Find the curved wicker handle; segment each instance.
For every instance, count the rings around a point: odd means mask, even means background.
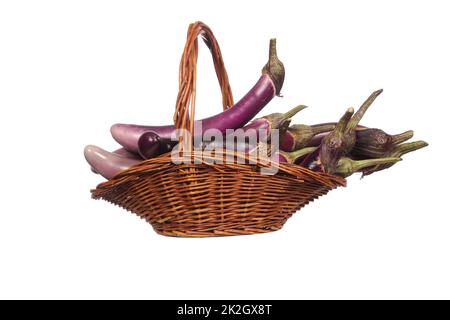
[[[202,22],[198,21],[189,25],[186,42],[180,63],[179,72],[179,90],[176,103],[176,107],[174,117],[174,124],[177,129],[183,129],[190,133],[190,141],[186,145],[191,150],[193,142],[192,135],[194,124],[196,92],[196,69],[198,54],[198,36],[201,35],[205,43],[211,51],[215,69],[221,90],[222,94],[222,102],[224,111],[234,105],[230,84],[222,57],[219,45],[210,28]],[[180,146],[183,146],[182,139],[186,139],[186,137],[180,136]]]

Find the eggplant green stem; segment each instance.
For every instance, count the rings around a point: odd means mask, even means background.
[[[414,134],[415,133],[411,130],[398,134],[394,135],[391,136],[392,140],[392,143],[395,145],[400,144],[412,138]]]
[[[401,161],[403,159],[396,157],[388,157],[386,158],[370,159],[362,160],[358,160],[353,163],[354,172],[365,168],[377,165],[387,164],[394,163]]]
[[[294,116],[299,112],[308,107],[304,105],[299,105],[291,109],[282,115],[283,120],[284,119],[288,119],[293,117]]]
[[[276,39],[277,38],[272,38],[271,40],[270,38],[269,49],[269,59],[275,59],[279,58],[277,56]]]
[[[324,124],[320,125],[314,125],[310,126],[311,130],[314,136],[315,135],[320,133],[329,132],[335,129],[336,125],[334,124]]]
[[[263,67],[262,72],[263,74],[267,74],[273,82],[275,86],[277,96],[280,96],[280,92],[284,82],[285,74],[285,69],[283,63],[279,59],[277,55],[276,40],[275,38],[271,38],[269,46],[269,59],[266,65]]]
[[[313,152],[319,148],[317,147],[306,147],[293,152],[288,153],[293,156],[294,159],[296,159],[312,152]]]
[[[358,124],[361,120],[367,110],[372,104],[377,97],[383,92],[383,89],[379,89],[371,94],[367,99],[361,106],[350,121],[347,127],[348,130],[355,129]]]
[[[428,146],[428,143],[424,141],[421,140],[402,144],[396,146],[393,151],[392,154],[394,156],[401,156],[408,153],[425,147]]]
[[[299,158],[317,150],[318,147],[306,147],[308,148],[304,148],[291,152],[284,152],[280,150],[280,154],[286,158],[287,160],[288,158],[289,163],[295,163],[295,161]]]
[[[344,158],[339,159],[338,164],[336,168],[336,174],[343,177],[347,177],[360,170],[364,168],[371,167],[378,165],[391,164],[401,161],[401,158],[395,157],[391,157],[375,159],[359,160],[354,160],[346,157],[342,157]]]
[[[344,115],[341,117],[334,130],[337,132],[343,133],[347,127],[348,124],[354,113],[354,109],[352,108],[348,108]]]
[[[272,128],[275,129],[275,128],[287,130],[289,126],[291,121],[291,117],[295,115],[300,111],[306,108],[307,107],[303,105],[299,105],[291,109],[285,113],[276,113],[261,117],[267,120],[272,124]]]

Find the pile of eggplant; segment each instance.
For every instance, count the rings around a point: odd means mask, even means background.
[[[279,149],[271,153],[271,160],[303,166],[311,170],[346,177],[358,172],[365,176],[389,168],[399,161],[404,154],[420,149],[428,145],[425,141],[405,142],[413,137],[413,131],[407,131],[399,134],[391,135],[378,128],[369,128],[359,124],[363,116],[382,90],[374,91],[356,112],[350,107],[338,121],[312,125],[298,124],[291,124],[293,116],[307,107],[300,105],[284,113],[275,113],[251,121],[275,96],[279,96],[285,78],[285,69],[277,55],[275,39],[270,39],[269,58],[262,70],[262,74],[256,83],[243,98],[230,108],[216,115],[196,122],[202,128],[198,134],[202,135],[213,128],[225,136],[231,134],[235,136],[245,135],[252,130],[258,133],[256,146],[245,142],[228,144],[236,139],[202,140],[195,148],[221,148],[250,153],[261,143],[274,143],[269,140],[272,130],[278,130]],[[152,158],[171,151],[178,143],[175,125],[157,126],[122,124],[114,124],[111,128],[112,137],[123,147],[111,153],[94,145],[85,146],[84,155],[93,172],[97,173],[108,179],[146,159]]]

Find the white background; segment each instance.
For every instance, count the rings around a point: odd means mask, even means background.
[[[447,1],[238,1],[38,1],[3,1],[0,5],[0,108],[1,112],[0,255],[0,298],[309,298],[450,298],[450,223],[448,199],[450,47],[449,42],[450,19]],[[281,98],[275,98],[262,113],[284,111],[300,103],[310,106],[296,117],[296,122],[309,124],[336,120],[348,106],[357,107],[373,90],[386,89],[366,115],[363,124],[382,128],[391,134],[414,128],[417,138],[430,142],[428,148],[406,156],[403,162],[386,171],[361,180],[356,176],[349,178],[348,187],[333,191],[297,213],[281,231],[265,235],[201,239],[168,238],[157,235],[150,226],[135,216],[105,202],[90,200],[90,190],[103,180],[91,173],[82,153],[85,144],[95,144],[111,150],[118,147],[109,134],[109,126],[115,122],[157,124],[171,123],[177,89],[177,70],[188,24],[200,19],[212,28],[221,46],[235,98],[239,98],[253,85],[266,61],[269,37],[278,37],[278,54],[288,70]],[[220,96],[209,54],[202,44],[200,48],[197,118],[214,114],[221,109]]]

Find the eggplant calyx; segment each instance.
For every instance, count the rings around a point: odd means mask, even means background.
[[[375,100],[383,91],[383,89],[379,89],[371,94],[361,106],[349,122],[347,126],[347,130],[354,130],[357,126],[361,120],[367,110],[372,104]]]
[[[279,59],[277,55],[276,42],[276,38],[270,39],[269,52],[269,59],[266,65],[263,67],[262,72],[263,74],[267,74],[273,82],[275,86],[277,96],[280,96],[280,92],[284,82],[285,74],[285,69],[283,63]]]
[[[338,162],[336,169],[336,174],[346,178],[356,172],[368,167],[372,167],[378,165],[388,164],[392,164],[402,160],[401,158],[395,157],[391,157],[375,159],[358,160],[354,160],[350,158],[346,157],[342,157]]]
[[[398,145],[393,149],[392,154],[395,156],[401,156],[410,152],[418,150],[427,146],[428,146],[428,143],[422,140],[418,140],[420,141],[408,142],[410,143],[405,143]]]
[[[409,130],[399,134],[393,135],[391,137],[392,144],[397,145],[398,145],[412,138],[414,134],[415,133],[411,130]]]
[[[284,130],[286,130],[290,123],[292,117],[302,110],[308,107],[307,106],[301,105],[300,105],[291,109],[285,113],[275,113],[262,117],[265,119],[270,123],[271,127],[271,129],[280,129],[284,128]]]

